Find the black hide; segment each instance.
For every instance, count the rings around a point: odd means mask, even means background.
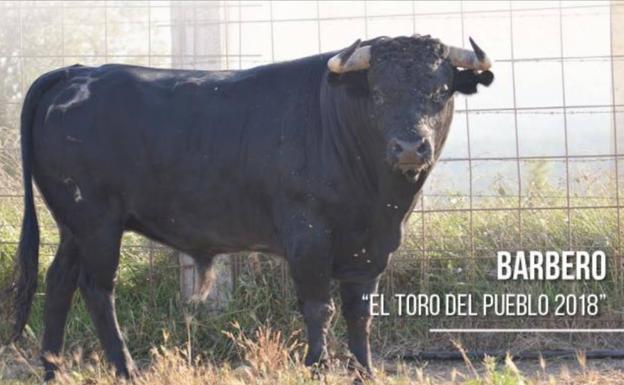
[[[325,336],[333,310],[329,287],[331,278],[340,280],[350,348],[361,365],[370,370],[368,303],[361,296],[374,292],[390,257],[400,244],[403,226],[434,163],[406,173],[397,169],[390,144],[395,139],[407,144],[430,136],[437,160],[447,135],[453,114],[453,91],[473,92],[486,75],[465,74],[451,67],[441,42],[424,38],[378,39],[361,44],[372,44],[371,69],[339,75],[327,71],[327,62],[336,52],[240,71],[194,71],[157,69],[108,64],[97,68],[74,66],[46,73],[33,84],[25,101],[22,122],[25,185],[28,193],[31,173],[61,230],[61,246],[48,274],[43,349],[45,354],[57,355],[62,343],[63,327],[74,289],[81,289],[108,358],[122,375],[131,375],[133,365],[122,339],[114,313],[113,288],[122,232],[131,230],[194,256],[205,277],[215,254],[248,251],[268,252],[287,258],[308,330],[309,350],[306,364],[321,362],[326,355]],[[18,290],[16,334],[22,331],[36,282],[36,219],[31,197],[27,193]],[[56,365],[45,358],[46,378],[52,378]]]

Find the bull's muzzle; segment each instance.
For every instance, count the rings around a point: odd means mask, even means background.
[[[426,168],[433,164],[434,156],[434,143],[431,137],[425,137],[416,142],[408,141],[404,141],[397,139],[393,139],[390,144],[390,150],[394,159],[395,168],[399,170],[407,176],[412,178]]]

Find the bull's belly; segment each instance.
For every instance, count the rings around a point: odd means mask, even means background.
[[[256,210],[224,210],[224,202],[215,201],[210,207],[195,206],[195,209],[184,209],[177,205],[173,207],[164,202],[159,209],[136,210],[130,215],[126,223],[126,228],[192,255],[202,256],[249,251],[263,252],[277,254],[281,254],[281,248],[273,229],[271,217]]]

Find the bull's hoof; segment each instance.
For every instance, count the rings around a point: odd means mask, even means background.
[[[375,383],[375,378],[373,372],[371,368],[362,366],[360,363],[353,359],[350,359],[347,365],[348,372],[354,377],[353,384],[356,385],[371,384]]]
[[[363,376],[359,376],[359,375],[355,377],[352,383],[354,385],[371,385],[376,383],[376,379],[373,375],[369,374],[370,375]]]
[[[376,383],[374,375],[370,372],[366,371],[367,372],[357,372],[355,373],[355,377],[353,381],[353,385],[370,385]]]
[[[56,377],[56,370],[45,370],[44,372],[43,381],[44,383],[48,383],[53,381]]]
[[[48,383],[54,381],[57,377],[60,370],[61,365],[61,361],[59,357],[55,355],[49,354],[44,354],[40,357],[43,364],[44,373],[43,380],[44,383]]]
[[[122,382],[123,383],[134,383],[139,374],[137,369],[133,367],[129,369],[128,368],[124,369],[117,369],[115,372],[118,381]]]
[[[329,367],[328,361],[326,359],[322,359],[317,363],[312,364],[310,367],[312,379],[317,380],[322,380],[327,372]]]

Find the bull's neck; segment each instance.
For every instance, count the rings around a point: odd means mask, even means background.
[[[369,195],[381,196],[384,200],[390,195],[397,195],[393,198],[403,201],[402,205],[411,205],[411,199],[417,192],[415,185],[393,171],[387,162],[385,144],[382,134],[373,123],[370,99],[364,92],[357,92],[345,85],[333,85],[329,84],[326,73],[321,81],[321,111],[325,152],[324,157],[331,160],[340,167],[340,172],[346,175]]]
[[[380,148],[381,139],[374,130],[369,112],[369,102],[364,96],[354,95],[343,86],[336,86],[330,85],[325,77],[321,82],[321,111],[324,148],[323,158],[338,166],[338,171],[367,191],[374,191],[378,189],[379,160],[383,158],[383,154]]]

